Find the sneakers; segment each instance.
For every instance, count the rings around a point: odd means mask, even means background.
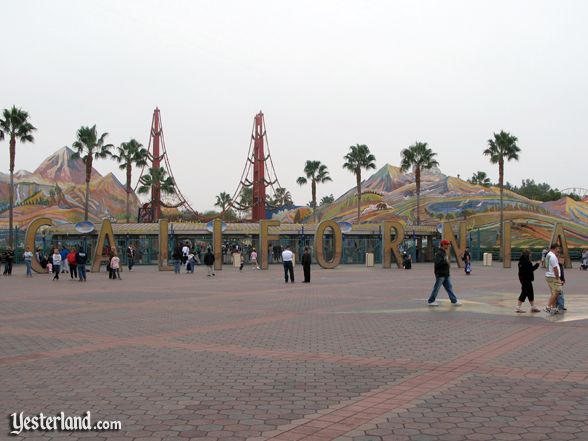
[[[433,301],[435,302],[428,302],[428,306],[433,307],[439,306],[440,305],[438,301]]]
[[[519,307],[518,307],[514,310],[518,313],[525,313],[526,311],[524,310]]]
[[[540,308],[534,306],[531,308],[531,312],[533,313],[536,313],[541,311]]]
[[[462,305],[462,304],[458,299],[456,302],[452,303],[452,306],[457,307],[463,306]]]

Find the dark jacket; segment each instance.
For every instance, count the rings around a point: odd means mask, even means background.
[[[5,260],[7,263],[11,263],[14,261],[14,257],[15,255],[13,250],[7,250],[6,252],[6,256]]]
[[[215,257],[213,253],[210,251],[208,251],[204,256],[204,264],[208,266],[209,266],[213,265],[215,261]]]
[[[302,257],[301,258],[301,264],[304,266],[310,266],[311,264],[312,259],[310,253],[303,253]]]
[[[534,271],[539,267],[539,263],[534,264],[527,258],[521,256],[518,263],[519,272],[518,273],[519,279],[521,283],[530,282],[534,281]]]
[[[450,266],[447,260],[447,255],[443,249],[439,249],[435,255],[434,262],[434,272],[436,277],[449,277],[450,273]]]
[[[78,251],[76,254],[76,261],[78,265],[86,265],[87,263],[87,254],[83,251]]]

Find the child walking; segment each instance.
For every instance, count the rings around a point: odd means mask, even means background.
[[[60,272],[62,259],[58,249],[56,247],[52,256],[52,268],[54,275],[53,280],[59,280],[59,276]]]
[[[518,303],[516,309],[516,313],[524,313],[522,305],[527,297],[531,307],[531,312],[540,312],[540,309],[534,305],[534,292],[533,287],[534,275],[534,271],[539,267],[539,263],[533,264],[530,259],[530,253],[528,249],[524,249],[518,263],[518,267],[519,271],[518,274],[521,285],[521,293],[518,299]]]
[[[120,259],[117,254],[115,250],[113,252],[110,263],[112,274],[112,280],[116,279],[121,280],[120,273]]]

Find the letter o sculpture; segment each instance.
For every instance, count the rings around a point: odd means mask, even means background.
[[[328,269],[332,269],[338,266],[340,263],[342,255],[342,233],[338,224],[332,220],[325,220],[318,225],[315,234],[314,243],[314,247],[317,263],[323,268]],[[331,228],[335,239],[334,244],[335,250],[333,260],[328,261],[324,258],[323,251],[323,237],[327,228]]]

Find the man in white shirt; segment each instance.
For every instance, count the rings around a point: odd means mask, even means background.
[[[187,243],[186,242],[182,248],[182,262],[184,265],[188,261],[188,257],[190,253],[190,249]]]
[[[290,282],[294,283],[293,254],[292,250],[291,252],[288,245],[282,253],[282,257],[283,265],[284,269],[285,283],[288,283],[288,276],[289,274]]]
[[[558,260],[559,252],[559,246],[555,243],[550,246],[550,250],[546,256],[546,266],[547,270],[545,276],[551,294],[547,305],[545,311],[551,314],[556,314],[559,312],[556,306],[557,297],[558,297],[562,290],[562,283],[560,279],[561,273]]]

